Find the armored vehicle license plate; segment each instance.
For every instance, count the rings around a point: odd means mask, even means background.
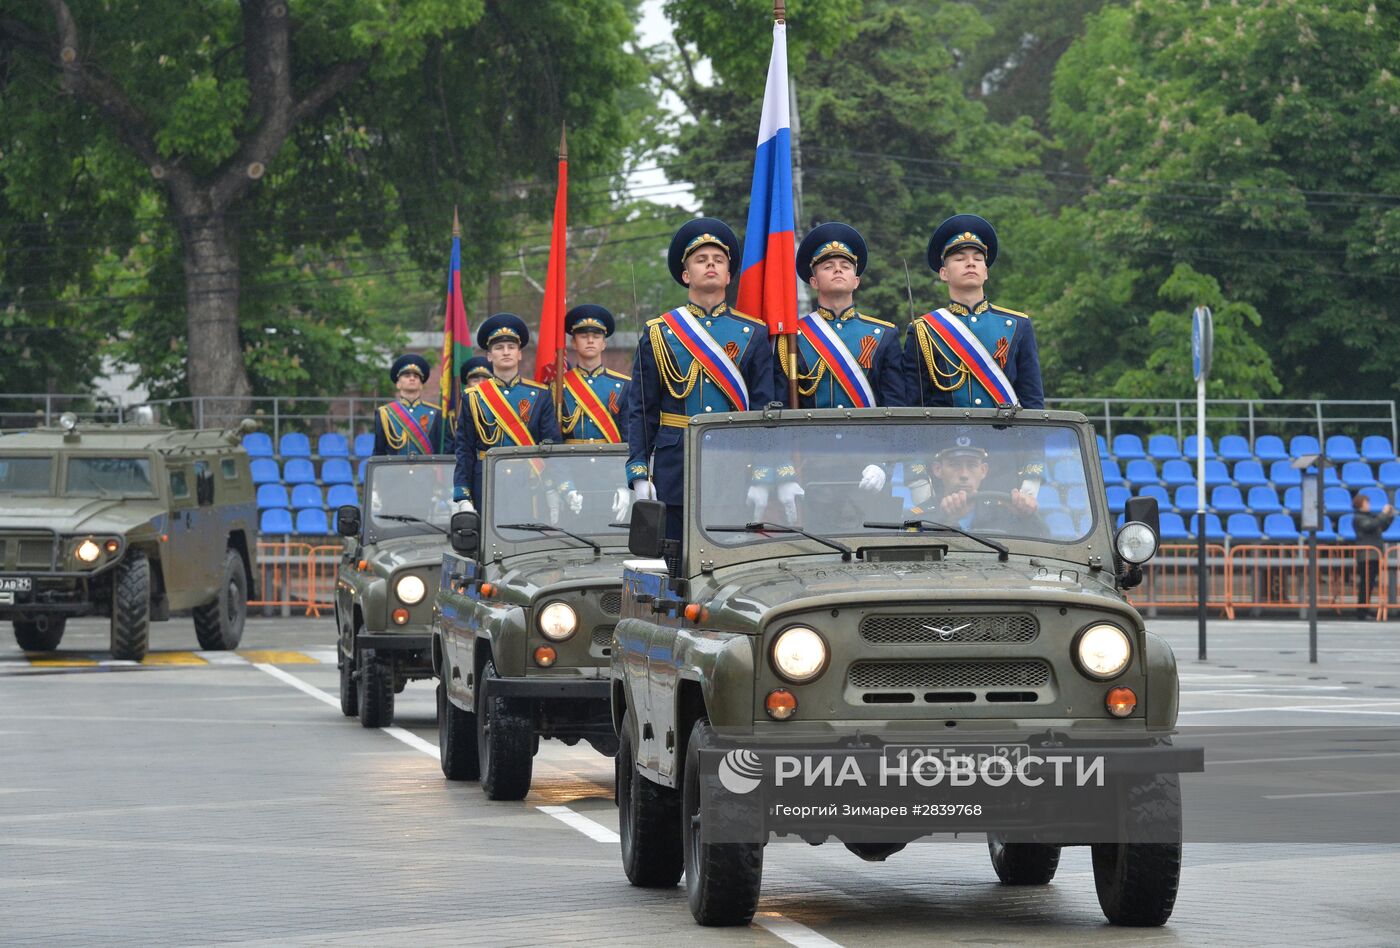
[[[31,590],[32,586],[32,581],[31,577],[25,576],[0,576],[0,592],[26,592]]]
[[[936,758],[945,766],[967,766],[963,761],[971,760],[974,770],[982,770],[989,759],[1000,758],[1016,768],[1029,754],[1029,747],[1025,744],[986,744],[940,745],[891,744],[884,747],[885,759],[894,765],[902,763],[904,767],[912,767],[925,758]]]

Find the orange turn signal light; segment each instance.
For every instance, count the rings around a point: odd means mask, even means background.
[[[683,614],[685,619],[692,622],[702,622],[707,620],[709,615],[708,610],[696,603],[691,603],[684,607]]]
[[[792,717],[797,709],[797,700],[794,694],[786,689],[776,689],[767,695],[765,702],[765,707],[769,716],[777,720],[786,720]]]
[[[119,547],[119,542],[115,539],[108,539],[104,545],[106,552],[111,553],[115,553]]]
[[[480,592],[481,596],[486,598],[493,597],[497,591],[497,587],[491,583],[483,582],[480,586]]]
[[[409,619],[409,613],[407,609],[402,608],[398,608],[393,611],[392,616],[393,621],[399,625],[403,625],[407,623]]]
[[[357,566],[358,570],[362,572],[368,571],[369,567],[368,561],[366,559],[362,559],[358,561]]]
[[[1135,710],[1137,703],[1137,698],[1134,691],[1127,687],[1116,687],[1109,690],[1106,696],[1106,706],[1110,714],[1116,717],[1127,717]]]
[[[540,646],[535,649],[534,654],[534,658],[537,664],[542,667],[550,667],[557,661],[557,654],[554,648],[549,646]]]

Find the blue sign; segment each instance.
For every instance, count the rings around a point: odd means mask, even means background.
[[[1201,306],[1194,308],[1192,316],[1192,358],[1193,378],[1198,381],[1209,376],[1212,358],[1213,340],[1213,322],[1212,313],[1209,307]]]

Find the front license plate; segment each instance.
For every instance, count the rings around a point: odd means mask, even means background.
[[[31,577],[25,576],[0,576],[0,592],[26,592],[32,590],[32,581]]]
[[[979,744],[957,745],[903,745],[895,744],[884,747],[885,759],[893,764],[902,764],[906,767],[912,767],[925,758],[935,758],[945,766],[966,766],[965,761],[971,761],[974,770],[981,771],[989,760],[1002,759],[1015,768],[1029,755],[1029,747],[1025,744]]]

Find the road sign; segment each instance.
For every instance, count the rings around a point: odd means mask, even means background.
[[[1209,307],[1199,306],[1194,309],[1192,316],[1192,349],[1193,377],[1198,381],[1209,376],[1211,365],[1213,345],[1213,317]]]

